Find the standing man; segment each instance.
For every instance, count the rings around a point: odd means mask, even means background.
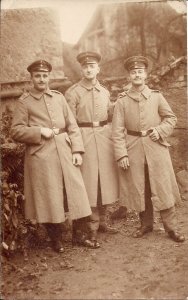
[[[63,252],[61,223],[65,221],[64,206],[64,187],[67,195],[68,208],[72,219],[76,219],[90,215],[91,212],[86,191],[80,170],[80,166],[82,162],[82,156],[84,149],[82,138],[74,117],[65,99],[61,93],[50,89],[48,85],[52,67],[47,61],[39,60],[31,64],[27,69],[30,73],[33,84],[33,89],[29,92],[22,95],[18,102],[14,115],[11,132],[14,139],[19,142],[26,144],[24,170],[25,210],[25,217],[28,219],[35,219],[40,223],[44,224],[53,243],[54,250],[58,252]]]
[[[125,199],[127,208],[136,209],[139,213],[141,224],[140,229],[135,232],[134,237],[138,238],[153,230],[153,208],[160,212],[164,227],[170,238],[177,242],[182,242],[186,239],[177,230],[177,224],[175,208],[175,203],[180,197],[173,169],[168,147],[170,147],[166,139],[172,132],[175,126],[177,119],[162,94],[157,90],[152,90],[144,84],[147,77],[148,59],[142,56],[129,57],[125,62],[125,67],[128,71],[132,86],[129,91],[121,95],[116,104],[112,124],[115,155],[119,167],[120,177],[121,198]]]
[[[78,54],[77,59],[80,64],[83,75],[83,79],[81,81],[74,85],[66,92],[65,96],[81,130],[83,141],[84,141],[85,153],[83,157],[83,162],[81,170],[88,195],[92,211],[92,214],[88,222],[88,226],[90,234],[89,239],[84,241],[84,244],[89,247],[96,248],[100,246],[97,240],[97,231],[113,233],[117,233],[117,230],[107,225],[107,205],[116,201],[118,197],[118,180],[111,136],[111,128],[107,121],[112,110],[112,106],[110,102],[110,95],[107,89],[102,86],[97,79],[97,75],[100,71],[99,64],[101,57],[98,53],[92,52],[86,52]]]

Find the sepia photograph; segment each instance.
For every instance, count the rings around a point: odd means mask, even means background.
[[[0,120],[1,162],[0,176],[1,198],[1,285],[0,296],[2,300],[62,300],[66,299],[101,300],[111,299],[134,300],[188,300],[188,148],[187,73],[187,4],[185,0],[2,0],[0,10],[0,95],[1,101]]]

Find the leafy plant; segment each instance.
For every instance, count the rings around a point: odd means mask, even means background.
[[[0,174],[1,180],[0,184],[1,188],[1,200],[2,198],[1,207],[2,216],[1,231],[1,238],[3,251],[9,253],[19,248],[19,247],[24,248],[22,242],[25,238],[27,231],[27,223],[24,219],[24,206],[23,183],[23,166],[24,146],[21,144],[17,144],[11,139],[10,135],[10,131],[12,119],[12,115],[6,111],[2,116],[1,123],[1,133],[0,138],[1,144],[1,148],[2,168]]]

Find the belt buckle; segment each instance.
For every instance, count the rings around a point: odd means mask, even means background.
[[[100,122],[98,121],[94,122],[91,123],[93,123],[93,127],[99,127],[100,126]]]
[[[147,136],[147,130],[143,130],[145,131],[141,131],[141,137],[143,137]]]
[[[59,133],[59,128],[54,128],[53,131],[54,135],[58,135]]]

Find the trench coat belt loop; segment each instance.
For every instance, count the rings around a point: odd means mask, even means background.
[[[98,127],[106,125],[108,122],[106,119],[105,121],[101,121],[91,122],[84,122],[78,123],[78,126],[81,127]]]
[[[66,128],[54,128],[53,131],[54,136],[55,135],[59,135],[59,134],[67,132]]]
[[[127,130],[127,134],[129,135],[136,136],[144,137],[150,134],[153,130],[154,129],[148,129],[150,130],[137,131]]]

